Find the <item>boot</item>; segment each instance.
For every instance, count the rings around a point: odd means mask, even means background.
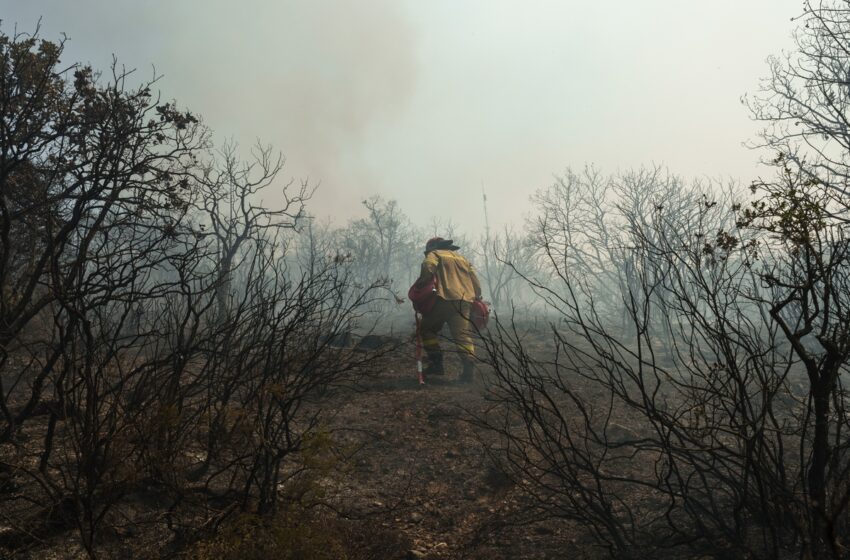
[[[423,373],[426,375],[444,375],[443,354],[440,352],[428,352],[429,364],[424,370]]]
[[[459,377],[459,382],[464,383],[471,383],[473,380],[473,374],[474,366],[473,362],[469,361],[463,361],[463,368],[462,372]]]

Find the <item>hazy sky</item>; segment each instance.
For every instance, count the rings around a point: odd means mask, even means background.
[[[791,47],[792,18],[802,11],[801,0],[610,0],[606,2],[567,0],[238,0],[0,0],[4,31],[31,31],[42,16],[42,37],[56,39],[62,31],[70,38],[65,58],[106,69],[113,56],[147,77],[155,66],[162,94],[201,114],[220,142],[231,138],[248,145],[259,138],[281,150],[288,159],[283,178],[305,178],[322,183],[310,209],[318,215],[344,219],[361,213],[360,201],[373,193],[398,200],[404,211],[421,224],[443,215],[469,231],[482,225],[481,184],[487,191],[493,223],[520,222],[529,208],[528,196],[566,168],[592,163],[607,171],[661,162],[684,176],[734,177],[747,182],[756,175],[758,154],[741,146],[756,130],[740,100],[767,73],[766,57]]]

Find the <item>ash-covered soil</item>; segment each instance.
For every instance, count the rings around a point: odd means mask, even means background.
[[[404,343],[375,362],[359,383],[334,390],[321,404],[324,424],[318,428],[330,436],[336,460],[331,470],[317,479],[322,488],[321,505],[313,509],[319,541],[323,527],[351,532],[352,558],[397,559],[558,559],[562,558],[593,559],[610,557],[605,550],[595,545],[586,530],[569,521],[535,518],[522,491],[501,471],[488,451],[497,441],[495,435],[478,427],[474,421],[494,406],[488,398],[486,365],[477,365],[475,382],[466,385],[456,380],[461,366],[454,356],[447,356],[447,375],[428,378],[424,387],[418,384],[413,346]],[[159,512],[168,505],[139,490],[128,497],[119,509],[123,514],[146,522],[113,527],[103,536],[103,557],[151,559],[200,557],[192,546],[186,548],[172,544],[173,532],[164,528]],[[84,559],[77,532],[70,528],[17,551],[5,550],[14,558]],[[33,425],[33,439],[42,427]]]
[[[493,403],[487,400],[486,367],[479,365],[473,384],[458,383],[459,363],[448,359],[446,375],[429,377],[424,386],[419,386],[411,348],[403,347],[383,360],[379,371],[352,390],[344,390],[332,398],[330,426],[338,442],[357,451],[351,456],[349,468],[333,483],[332,498],[350,514],[370,518],[388,530],[400,533],[410,545],[400,558],[598,558],[606,556],[581,529],[563,520],[538,520],[529,516],[525,498],[486,452],[495,436],[475,426],[474,417],[483,415]]]

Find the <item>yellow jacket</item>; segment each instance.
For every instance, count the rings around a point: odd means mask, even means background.
[[[421,273],[417,282],[426,282],[435,274],[438,280],[437,296],[445,300],[459,300],[471,302],[476,298],[481,296],[481,289],[479,281],[472,266],[466,258],[451,250],[439,249],[428,252],[421,266]]]

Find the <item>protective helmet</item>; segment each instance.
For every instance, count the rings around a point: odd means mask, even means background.
[[[460,247],[453,244],[453,240],[449,239],[447,240],[441,237],[435,237],[430,239],[426,243],[424,253],[426,254],[431,251],[441,249],[452,250],[456,250]]]

